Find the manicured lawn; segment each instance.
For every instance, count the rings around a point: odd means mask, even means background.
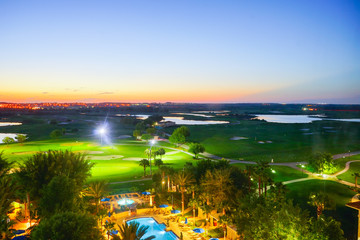
[[[139,160],[146,158],[145,149],[149,148],[148,144],[144,142],[129,140],[125,140],[117,141],[117,144],[110,146],[101,146],[96,143],[87,141],[83,142],[73,140],[64,138],[66,139],[37,141],[31,142],[26,142],[22,145],[16,143],[8,146],[0,145],[0,151],[4,151],[5,157],[12,161],[19,163],[21,163],[28,158],[37,152],[42,152],[50,150],[68,150],[85,153],[95,165],[92,170],[92,176],[90,180],[103,179],[110,182],[117,181],[121,181],[138,179],[143,176],[143,168],[139,164]],[[165,147],[165,151],[172,154],[167,154],[163,156],[163,163],[176,169],[180,169],[188,161],[193,161],[192,156],[166,148],[169,144],[165,143],[161,143],[159,146]],[[159,147],[156,146],[151,149],[154,151]],[[153,171],[157,171],[157,167],[153,166]],[[149,173],[149,167],[146,172]]]
[[[304,124],[289,124],[269,123],[261,121],[240,121],[240,124],[232,125],[189,126],[191,132],[190,141],[195,141],[200,142],[205,146],[206,151],[219,156],[236,159],[240,159],[257,161],[262,160],[270,161],[272,158],[276,162],[286,162],[307,161],[310,155],[316,152],[329,152],[333,154],[359,150],[360,142],[360,124],[347,122],[325,121],[316,121],[312,123]],[[234,136],[241,137],[245,137],[248,139],[236,140],[230,140]],[[332,132],[327,131],[328,127],[332,127]],[[307,135],[303,133],[313,133]],[[265,143],[259,143],[260,140]],[[309,129],[306,131],[301,129]]]
[[[353,183],[355,183],[355,177],[351,175],[355,173],[360,173],[360,162],[354,162],[350,164],[350,169],[346,172],[340,175],[338,175],[338,179],[347,181]],[[360,184],[360,178],[358,178],[358,184]]]
[[[303,178],[307,177],[307,174],[305,174],[292,168],[285,166],[271,166],[271,169],[275,170],[275,173],[271,173],[273,178],[275,182],[283,182],[295,179]],[[242,169],[245,169],[247,165],[248,164],[235,163],[237,164],[231,164]]]
[[[352,191],[346,186],[336,182],[321,180],[310,180],[302,182],[294,183],[286,185],[289,190],[287,197],[293,199],[294,203],[298,204],[304,209],[308,209],[312,216],[316,217],[316,209],[307,203],[309,199],[309,195],[314,192],[325,191],[336,203],[336,210],[325,210],[324,214],[331,216],[338,220],[342,222],[342,228],[349,239],[356,239],[353,237],[356,232],[357,218],[357,212],[345,206],[346,203],[350,202],[351,198],[356,194]]]
[[[114,184],[110,184],[108,185],[110,193],[111,194],[118,194],[132,192],[142,192],[150,189],[153,188],[153,184],[152,180],[146,180],[148,181],[134,182],[124,183]]]

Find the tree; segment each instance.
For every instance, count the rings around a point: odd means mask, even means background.
[[[176,131],[173,132],[178,132],[180,133],[186,138],[190,136],[190,132],[188,127],[184,126],[182,126],[180,127],[174,130]]]
[[[164,148],[160,148],[157,150],[157,154],[161,157],[162,160],[162,156],[165,155],[165,151]]]
[[[140,130],[138,131],[143,132],[144,131],[146,127],[144,121],[140,121],[142,122],[137,123],[135,127],[135,130]]]
[[[60,175],[61,176],[56,176],[52,178],[48,185],[44,186],[42,192],[42,196],[40,200],[38,210],[38,214],[41,219],[48,218],[59,212],[74,211],[78,210],[79,193],[75,187],[74,189],[74,181],[66,176]]]
[[[360,173],[354,173],[351,175],[355,177],[355,188],[357,188],[357,181],[360,176]]]
[[[154,128],[147,128],[146,131],[148,134],[153,135],[156,133],[156,129]]]
[[[186,139],[189,135],[190,137],[190,132],[188,128],[184,126],[181,126],[173,131],[172,135],[169,137],[169,141],[174,144],[176,145],[180,145],[186,142]]]
[[[153,138],[152,135],[148,134],[143,134],[141,137],[141,139],[147,141]]]
[[[315,206],[316,208],[317,218],[319,219],[324,210],[331,209],[332,209],[335,207],[335,203],[326,193],[322,192],[317,192],[319,193],[311,193],[309,197],[309,202],[308,202],[311,206]]]
[[[156,159],[155,162],[155,166],[160,167],[164,164],[162,160],[160,159]]]
[[[135,130],[133,131],[133,135],[137,140],[140,136],[141,138],[141,134],[142,135],[140,130]]]
[[[12,138],[10,137],[6,137],[1,141],[4,143],[7,145],[8,145],[15,142],[16,141]]]
[[[213,171],[207,171],[201,183],[205,192],[207,192],[209,197],[212,204],[223,210],[223,214],[225,214],[225,210],[227,206],[227,203],[231,194],[233,190],[232,180],[230,177],[231,172],[230,169],[217,169]]]
[[[21,144],[26,141],[27,138],[26,135],[22,134],[18,134],[15,138],[16,138],[17,142]]]
[[[63,133],[62,130],[58,129],[53,130],[50,134],[50,137],[56,139],[61,137],[62,135],[63,137]]]
[[[87,189],[86,192],[87,195],[93,197],[95,201],[96,209],[96,213],[98,214],[99,212],[100,200],[107,195],[108,191],[108,185],[106,181],[102,180],[98,180],[94,181],[89,184]]]
[[[314,219],[313,217],[310,221],[310,230],[314,235],[315,236],[311,239],[323,239],[330,240],[334,239],[341,240],[345,240],[343,231],[341,228],[341,223],[330,217],[321,216],[319,219]]]
[[[146,159],[142,159],[139,164],[140,167],[141,165],[144,169],[144,178],[146,175],[146,168],[150,166],[149,162],[150,161]]]
[[[186,140],[184,135],[180,133],[175,133],[175,130],[174,133],[169,137],[169,141],[174,144],[178,146],[184,143],[185,143]]]
[[[140,227],[140,224],[137,222],[131,222],[129,225],[126,221],[122,226],[118,225],[119,229],[119,234],[122,239],[131,240],[150,240],[155,238],[155,236],[153,235],[146,238],[142,238],[146,233],[149,228],[149,226],[144,226],[144,225]]]
[[[26,196],[26,202],[25,206],[26,218],[30,218],[30,203],[33,202],[37,206],[43,194],[42,189],[50,183],[55,176],[65,176],[72,180],[74,185],[70,186],[80,194],[80,192],[86,180],[86,178],[90,176],[90,171],[93,165],[89,160],[85,159],[85,155],[78,153],[74,153],[70,151],[58,151],[51,150],[35,154],[21,164],[16,171],[16,177],[22,190]]]
[[[103,239],[101,232],[97,227],[97,222],[95,218],[89,214],[85,213],[64,212],[62,213],[58,213],[54,215],[48,219],[42,219],[38,225],[34,229],[31,233],[31,239],[36,240],[50,239],[53,240],[65,240],[63,239],[72,240],[98,240]]]
[[[106,221],[104,225],[105,231],[106,229],[106,234],[108,235],[108,239],[109,239],[112,232],[113,231],[115,230],[114,225],[115,227],[115,223],[111,222],[106,220]]]
[[[309,161],[309,166],[311,166],[316,172],[325,173],[330,173],[334,171],[336,167],[336,165],[332,156],[330,153],[317,153],[312,156]]]
[[[12,213],[13,211],[12,203],[15,199],[15,193],[17,189],[15,183],[12,179],[12,177],[8,174],[11,168],[12,164],[11,162],[7,162],[6,159],[2,158],[2,153],[0,153],[0,239],[11,239],[12,233],[12,226],[14,222],[9,220],[8,214]]]
[[[191,143],[189,149],[189,151],[193,153],[194,154],[196,159],[198,158],[198,154],[201,153],[205,152],[205,148],[202,144],[198,143]]]
[[[193,178],[191,174],[183,171],[179,171],[175,176],[175,180],[174,178],[176,184],[179,185],[181,194],[182,196],[182,215],[184,215],[185,198],[184,194],[187,186],[193,183],[194,182]]]
[[[292,201],[285,201],[277,202],[263,195],[260,197],[249,196],[238,205],[234,215],[231,215],[231,221],[236,224],[237,230],[238,232],[244,240],[253,239],[292,239],[311,240],[315,239],[320,240],[326,240],[339,239],[343,240],[343,233],[340,227],[340,223],[332,219],[315,219],[309,217],[308,211],[304,211],[298,206],[293,204]]]
[[[2,152],[4,151],[0,152],[0,178],[1,178],[6,175],[9,174],[14,165],[14,162],[12,161],[8,161],[8,159],[4,157],[4,152]]]

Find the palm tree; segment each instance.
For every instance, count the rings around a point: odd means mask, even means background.
[[[266,187],[268,182],[270,178],[269,173],[270,167],[268,162],[262,161],[258,163],[258,164],[255,168],[255,173],[258,179],[259,197],[264,191],[265,188],[265,194],[266,192]]]
[[[0,177],[4,176],[10,173],[10,172],[14,165],[14,162],[10,162],[6,157],[5,159],[4,152],[3,150],[1,153],[0,151]]]
[[[84,154],[76,153],[67,150],[63,151],[47,150],[49,151],[35,154],[29,158],[22,164],[20,165],[15,174],[18,182],[26,196],[26,202],[25,206],[26,218],[28,218],[31,224],[30,211],[30,197],[36,207],[42,196],[42,190],[44,186],[48,185],[55,176],[65,176],[74,181],[73,188],[77,189],[80,192],[85,182],[87,177],[91,176],[91,169],[94,164],[87,160]]]
[[[0,178],[0,235],[1,233],[0,238],[3,239],[11,239],[11,228],[13,224],[13,222],[12,221],[8,222],[8,214],[10,214],[15,209],[12,207],[12,203],[15,199],[15,194],[16,188],[14,183],[10,177],[11,176],[5,175]]]
[[[314,193],[310,194],[309,200],[311,201],[307,202],[311,205],[316,207],[317,218],[319,219],[319,218],[324,210],[331,209],[333,209],[335,205],[335,203],[328,195],[323,192],[318,192],[320,193]]]
[[[212,172],[208,170],[205,175],[205,176],[202,181],[202,187],[203,185],[205,191],[209,193],[211,200],[212,198],[212,203],[216,205],[218,207],[223,209],[223,214],[225,214],[225,210],[227,203],[229,199],[228,199],[233,189],[232,183],[233,183],[232,179],[230,177],[231,172],[230,169],[219,169],[212,171]]]
[[[150,161],[146,159],[142,159],[139,164],[139,166],[143,166],[144,170],[144,178],[146,175],[146,168],[150,166],[149,162]]]
[[[199,203],[198,199],[195,198],[196,185],[191,185],[189,188],[189,189],[192,193],[192,199],[190,199],[188,204],[193,207],[193,212],[194,228],[196,225],[196,207],[200,206],[199,205]]]
[[[142,238],[146,233],[149,227],[150,226],[141,226],[140,228],[140,224],[137,222],[133,222],[129,224],[128,224],[125,222],[122,226],[118,225],[119,229],[119,234],[122,239],[131,240],[150,240],[155,238],[154,234],[146,238]]]
[[[115,230],[114,225],[115,227],[115,223],[108,221],[106,221],[104,225],[105,231],[106,229],[106,234],[108,235],[108,239],[109,239],[112,231]]]
[[[360,176],[360,173],[354,173],[351,175],[355,177],[355,188],[357,188],[357,181]]]
[[[157,153],[160,157],[162,160],[162,156],[165,155],[165,151],[164,148],[159,148],[157,152]]]
[[[106,181],[102,180],[96,180],[98,181],[91,182],[88,186],[87,190],[86,191],[86,195],[93,197],[95,200],[96,210],[96,214],[98,214],[99,210],[100,200],[108,193],[107,186],[108,186]]]
[[[184,215],[184,211],[185,199],[184,194],[187,186],[194,182],[194,180],[191,174],[183,171],[181,171],[176,174],[174,179],[176,184],[179,185],[181,194],[182,196],[182,215]]]

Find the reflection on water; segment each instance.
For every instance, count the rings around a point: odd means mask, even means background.
[[[0,122],[0,127],[3,126],[7,126],[18,125],[22,125],[22,123],[18,122]]]
[[[219,124],[226,124],[230,122],[226,121],[220,121],[202,120],[186,120],[182,117],[164,117],[164,121],[171,121],[176,123],[174,124],[183,125],[202,125]],[[140,114],[136,115],[117,114],[115,115],[117,116],[134,116],[139,119],[143,119],[142,120],[147,118],[151,115],[144,115]]]
[[[12,138],[16,141],[15,137],[19,134],[15,133],[0,133],[0,144],[4,143],[3,142],[3,140],[5,137],[9,137]]]
[[[278,115],[264,114],[260,114],[254,119],[257,119],[264,120],[268,122],[281,123],[309,123],[315,121],[325,120],[340,121],[356,122],[360,122],[360,119],[339,119],[319,118],[324,116],[320,115]]]

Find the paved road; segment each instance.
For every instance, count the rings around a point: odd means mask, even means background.
[[[307,162],[295,162],[273,163],[269,163],[269,165],[276,166],[286,166],[303,172],[309,176],[306,178],[296,179],[284,182],[284,184],[289,184],[297,182],[305,181],[313,179],[318,179],[335,181],[348,186],[354,187],[355,184],[342,180],[337,179],[337,176],[344,173],[349,170],[351,162],[360,162],[360,160],[353,160],[347,162],[344,169],[336,173],[331,175],[327,175],[324,177],[318,174],[314,174],[304,169],[297,167],[300,165],[307,164]],[[246,164],[257,164],[257,162],[251,161],[245,161],[227,158],[223,158],[213,154],[205,152],[200,155],[215,160],[220,160],[224,159],[229,161],[231,165],[237,163]],[[334,159],[339,159],[345,157],[352,156],[360,154],[360,151],[351,152],[339,154],[333,156]],[[151,178],[146,178],[144,179],[130,180],[126,181],[112,182],[110,184],[128,183],[133,182],[139,182],[144,181],[151,180]],[[169,149],[187,154],[191,156],[195,155],[186,151],[175,148],[162,146],[164,148]],[[185,149],[189,149],[188,145],[184,144],[180,146]],[[138,144],[120,144],[123,145],[140,145]],[[164,141],[169,142],[168,139]]]

